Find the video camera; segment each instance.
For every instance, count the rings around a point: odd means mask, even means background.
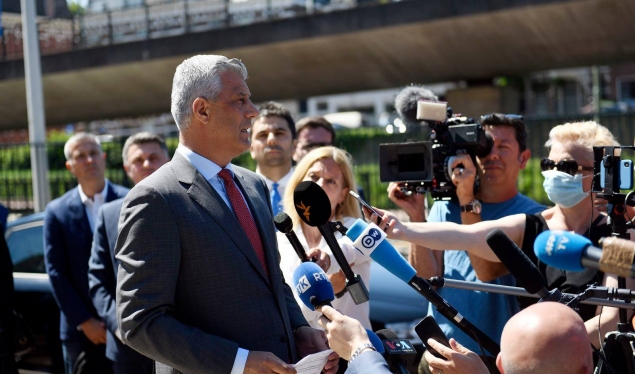
[[[402,191],[407,194],[422,194],[430,190],[433,200],[448,200],[454,196],[456,188],[452,182],[451,177],[452,173],[451,166],[454,156],[465,153],[471,156],[474,163],[476,156],[483,157],[489,154],[494,143],[491,138],[478,123],[471,118],[457,116],[453,114],[452,108],[447,106],[447,102],[424,100],[418,100],[416,118],[429,126],[431,130],[430,141],[409,141],[402,143],[379,144],[380,181],[385,182],[403,182]]]

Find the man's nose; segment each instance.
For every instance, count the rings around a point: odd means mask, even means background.
[[[256,107],[251,101],[252,100],[247,100],[248,102],[248,108],[246,109],[245,116],[247,118],[255,118],[259,113],[258,109]]]
[[[277,143],[277,139],[274,133],[272,132],[268,134],[267,139],[267,143],[269,144],[273,144]]]

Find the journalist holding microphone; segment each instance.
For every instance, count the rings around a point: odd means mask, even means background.
[[[619,145],[608,129],[594,122],[560,124],[551,130],[546,145],[550,150],[548,158],[544,158],[541,163],[544,180],[543,185],[548,196],[555,206],[535,215],[519,214],[492,221],[485,221],[469,225],[460,225],[453,223],[402,223],[392,214],[380,211],[384,215],[380,227],[384,228],[389,238],[403,240],[437,250],[464,248],[470,253],[491,261],[500,261],[485,241],[487,234],[497,228],[503,231],[538,267],[546,279],[548,288],[575,294],[583,292],[588,285],[595,283],[610,287],[618,287],[617,276],[592,269],[576,272],[563,271],[540,262],[534,254],[534,241],[541,232],[548,230],[561,230],[574,232],[589,238],[597,247],[599,238],[611,236],[611,228],[607,223],[607,218],[595,208],[591,188],[593,177],[593,146],[615,146]],[[606,332],[614,331],[619,318],[618,309],[606,307],[603,311],[601,306],[580,305],[579,313],[585,323],[589,339],[597,348],[602,344],[598,337],[603,337]],[[634,289],[635,281],[627,278],[627,288]]]
[[[304,248],[310,248],[309,255],[313,253],[328,253],[324,266],[318,261],[327,273],[336,293],[336,298],[331,304],[343,313],[358,320],[366,328],[371,328],[369,316],[369,302],[356,305],[344,286],[345,279],[326,242],[317,227],[311,227],[301,220],[294,205],[294,190],[302,181],[312,181],[322,187],[329,199],[331,212],[330,221],[337,220],[348,228],[357,219],[362,217],[359,203],[349,194],[350,190],[357,191],[357,186],[354,177],[351,158],[347,152],[331,145],[312,150],[298,163],[289,181],[283,200],[284,210],[293,220],[293,229]],[[370,284],[370,257],[364,256],[354,248],[350,239],[337,233],[336,238],[353,272],[360,275],[365,285]],[[293,289],[293,273],[300,263],[300,259],[293,249],[287,237],[279,232],[277,236],[281,260],[280,265],[285,279]],[[310,310],[298,301],[304,316],[312,327],[319,328],[318,319],[321,314]]]

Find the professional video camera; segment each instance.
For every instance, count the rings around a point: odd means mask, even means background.
[[[433,200],[446,200],[452,198],[455,194],[455,187],[451,180],[453,157],[459,154],[465,153],[471,156],[474,163],[476,156],[483,157],[489,154],[493,144],[492,139],[474,119],[454,115],[452,109],[444,102],[418,99],[416,103],[416,118],[421,125],[427,124],[431,130],[429,137],[431,141],[408,141],[403,143],[379,144],[380,181],[385,182],[402,182],[402,192],[420,194],[430,191]],[[403,116],[404,110],[400,111],[396,101],[398,112]],[[413,108],[412,102],[408,102],[406,106]],[[407,123],[407,118],[401,118]]]

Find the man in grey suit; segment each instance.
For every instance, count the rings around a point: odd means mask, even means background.
[[[186,60],[177,67],[172,87],[172,113],[179,130],[179,145],[172,161],[134,187],[124,201],[119,222],[120,231],[116,246],[116,257],[119,261],[117,289],[117,315],[123,341],[141,353],[155,360],[157,373],[295,373],[291,364],[301,357],[327,348],[325,333],[309,327],[281,273],[268,189],[263,179],[252,172],[231,164],[232,159],[249,149],[251,120],[259,113],[250,100],[250,93],[245,81],[248,72],[239,60],[210,55],[199,55]],[[338,356],[332,353],[324,369],[329,374],[336,372]]]
[[[118,233],[118,224],[121,207],[124,199],[122,198],[103,205],[99,211],[96,220],[88,274],[90,295],[97,312],[107,327],[106,346],[106,356],[112,363],[114,374],[151,374],[153,370],[153,361],[123,344],[117,322],[115,300],[115,294],[118,263],[114,256],[114,249]],[[124,144],[122,155],[124,168],[127,174],[135,185],[169,161],[168,149],[164,141],[158,135],[147,132],[140,132],[129,137]]]

